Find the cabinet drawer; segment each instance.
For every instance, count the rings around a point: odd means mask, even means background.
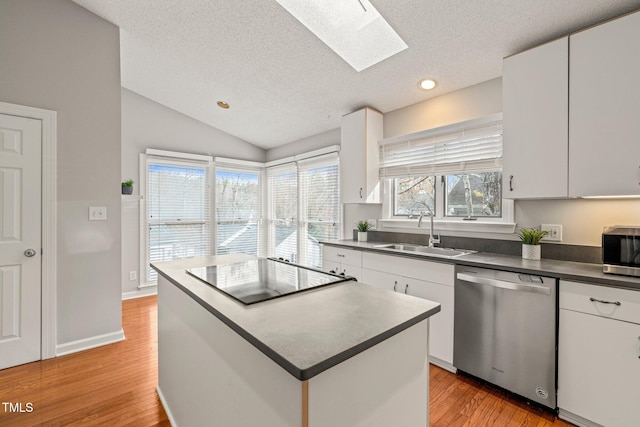
[[[363,268],[413,278],[450,286],[453,286],[454,280],[454,265],[448,264],[408,258],[397,256],[366,252],[363,253],[362,264]]]
[[[332,261],[359,267],[363,266],[362,265],[362,252],[357,250],[346,249],[338,247],[328,246],[323,246],[323,259],[328,261]]]
[[[640,291],[614,288],[575,282],[560,280],[560,308],[608,318],[640,324]]]

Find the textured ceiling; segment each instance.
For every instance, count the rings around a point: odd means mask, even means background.
[[[371,0],[373,4],[410,47],[406,50],[359,73],[354,70],[273,0],[72,0],[121,28],[121,63],[123,87],[265,149],[271,148],[339,127],[341,116],[363,106],[370,106],[384,113],[500,76],[502,72],[502,58],[585,27],[639,8],[639,0]],[[426,76],[438,80],[438,88],[428,93],[417,89],[417,82]],[[224,111],[215,105],[218,100],[228,101],[232,108]]]

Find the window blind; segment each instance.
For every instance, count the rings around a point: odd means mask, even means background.
[[[216,254],[237,253],[244,253],[252,255],[261,255],[260,246],[263,239],[261,179],[261,171],[232,167],[216,166],[215,182],[216,194],[215,204],[216,216]]]
[[[282,165],[266,168],[268,187],[267,192],[269,193],[267,215],[268,230],[267,241],[267,256],[281,257],[292,262],[299,262],[298,255],[298,188],[297,169],[295,163],[290,163]]]
[[[380,143],[380,178],[456,174],[472,171],[476,172],[487,171],[500,171],[502,167],[502,118],[495,120],[478,120],[418,133],[401,138],[394,138]]]
[[[211,253],[211,223],[209,177],[210,170],[208,164],[151,160],[147,160],[147,180],[146,184],[147,194],[147,264],[155,262],[194,256],[207,255]],[[157,278],[156,271],[147,266],[147,280],[153,283]]]
[[[321,247],[320,242],[324,240],[334,240],[339,238],[340,226],[339,164],[337,154],[331,154],[298,162],[298,171],[302,214],[300,225],[303,255],[302,259],[305,265],[316,267],[322,267]]]

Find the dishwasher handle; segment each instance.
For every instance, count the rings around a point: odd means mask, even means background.
[[[510,290],[528,292],[551,296],[551,288],[545,286],[541,286],[518,283],[483,277],[462,273],[457,273],[457,279],[462,281],[480,284]]]

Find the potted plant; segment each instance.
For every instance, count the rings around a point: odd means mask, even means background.
[[[357,222],[358,237],[358,241],[365,242],[369,239],[367,234],[368,230],[372,229],[373,225],[366,220],[361,220]]]
[[[541,254],[540,240],[548,234],[548,231],[543,231],[537,228],[523,228],[519,230],[518,236],[522,242],[522,259],[540,260]]]
[[[123,181],[121,184],[122,193],[120,194],[127,195],[131,195],[133,192],[133,187],[134,181],[130,179],[129,180]]]

